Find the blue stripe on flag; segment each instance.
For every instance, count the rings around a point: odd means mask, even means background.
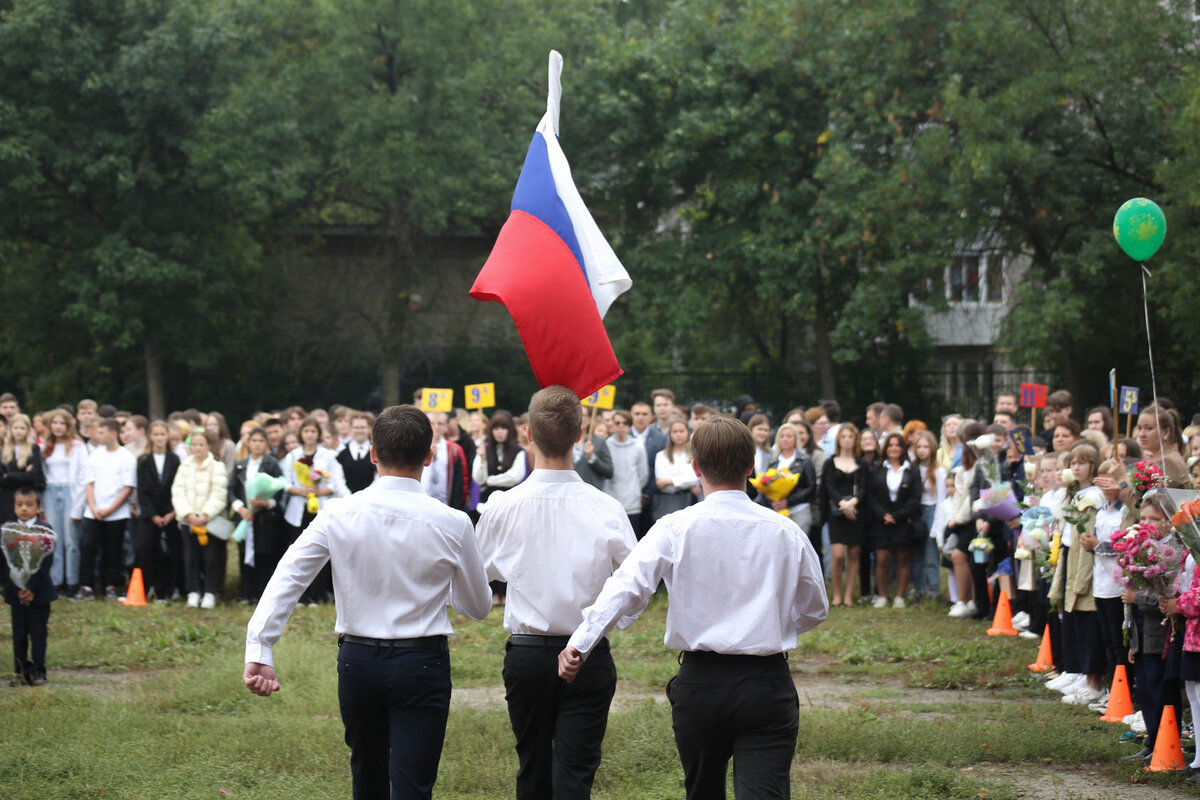
[[[569,214],[557,192],[549,163],[546,143],[540,131],[534,134],[512,199],[511,210],[520,210],[539,218],[560,237],[573,254],[586,282],[587,274],[584,268],[582,255]]]

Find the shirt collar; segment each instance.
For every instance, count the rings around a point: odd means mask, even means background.
[[[530,474],[528,480],[548,483],[569,482],[583,482],[578,473],[573,470],[567,470],[535,469]]]
[[[420,482],[414,479],[396,476],[380,475],[377,479],[375,485],[381,489],[386,490],[404,491],[424,494],[425,491]]]

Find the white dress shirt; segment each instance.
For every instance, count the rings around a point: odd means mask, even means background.
[[[111,451],[100,447],[89,455],[84,468],[84,485],[93,484],[94,499],[96,507],[102,509],[112,504],[123,489],[136,487],[136,461],[126,448],[118,447]],[[106,517],[104,521],[116,521],[130,518],[130,503],[128,499]],[[94,519],[91,508],[87,507],[82,513],[85,519]]]
[[[447,485],[447,469],[448,447],[444,438],[438,438],[433,446],[434,458],[430,465],[423,470],[421,482],[423,489],[427,494],[443,504],[447,503],[449,489]]]
[[[726,654],[769,655],[796,648],[798,634],[811,629],[827,617],[828,605],[820,562],[807,536],[789,519],[755,503],[742,491],[726,490],[711,493],[702,502],[660,519],[605,585],[595,603],[583,611],[583,621],[570,638],[569,645],[586,655],[620,617],[641,613],[661,579],[670,593],[664,642],[668,648],[686,651],[710,651]]]
[[[1111,545],[1112,537],[1117,530],[1121,529],[1124,518],[1124,506],[1107,504],[1096,513],[1094,533],[1098,540],[1093,563],[1093,596],[1097,598],[1115,598],[1121,596],[1121,586],[1113,575],[1117,566],[1117,558],[1115,553],[1100,545]],[[1101,554],[1102,548],[1108,554]]]
[[[508,582],[503,626],[508,633],[569,636],[581,622],[583,609],[594,602],[605,582],[637,542],[625,511],[617,500],[584,482],[574,470],[535,469],[526,481],[513,489],[494,495],[479,518],[476,531],[489,578]]]
[[[490,487],[496,489],[507,489],[515,486],[525,479],[527,472],[527,461],[524,449],[519,449],[514,457],[510,469],[494,475],[488,475],[489,466],[486,450],[481,448],[477,451],[472,468],[472,477],[480,487]]]
[[[670,478],[673,484],[657,490],[662,493],[669,494],[689,491],[699,484],[699,479],[695,474],[690,456],[686,451],[675,452],[674,462],[667,457],[666,449],[657,452],[655,459],[655,479]]]
[[[273,650],[299,597],[327,562],[332,566],[336,613],[335,632],[370,638],[397,639],[454,634],[446,610],[447,604],[472,619],[483,619],[491,608],[491,594],[471,522],[464,512],[452,509],[425,495],[418,480],[382,475],[373,485],[349,497],[332,500],[287,551],[265,589],[247,628],[245,661],[273,665]]]

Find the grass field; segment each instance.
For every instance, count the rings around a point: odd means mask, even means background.
[[[51,616],[50,683],[43,688],[0,688],[0,800],[104,798],[348,798],[348,755],[337,710],[333,608],[297,609],[275,654],[283,690],[269,699],[254,697],[240,684],[247,606],[225,605],[211,611],[187,610],[176,604],[127,609],[113,602],[56,602]],[[804,638],[789,660],[801,696],[801,729],[793,775],[793,798],[1163,798],[1194,793],[1175,776],[1144,776],[1119,758],[1132,750],[1116,741],[1123,727],[1098,722],[1094,713],[1060,704],[1025,668],[1036,652],[1036,641],[984,636],[984,625],[949,619],[941,607],[900,610],[833,609],[829,620]],[[667,598],[659,595],[633,629],[612,636],[620,683],[593,797],[629,800],[682,797],[682,773],[677,762],[663,687],[677,668],[675,654],[662,646]],[[454,617],[458,636],[451,646],[455,693],[437,790],[439,798],[511,798],[515,763],[500,679],[504,635],[498,608],[482,623]],[[6,612],[0,626],[0,645],[8,649],[11,636]]]

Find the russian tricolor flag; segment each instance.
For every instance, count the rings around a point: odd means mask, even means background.
[[[594,222],[572,180],[569,164],[558,142],[562,57],[557,51],[550,52],[548,107],[534,134],[512,200],[510,214],[469,293],[472,298],[503,303],[513,318],[538,383],[543,387],[554,384],[566,386],[584,398],[623,374],[601,319],[618,296],[631,287],[631,279]]]

